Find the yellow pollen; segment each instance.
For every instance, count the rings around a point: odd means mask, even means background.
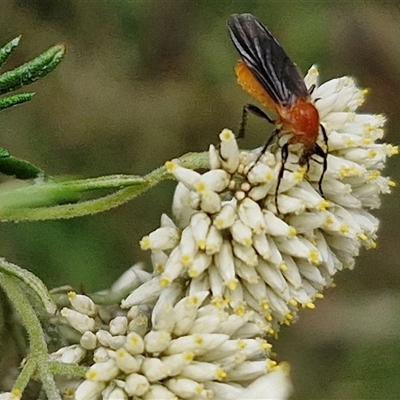
[[[216,379],[220,381],[225,379],[227,377],[227,373],[222,369],[218,369],[216,373]]]
[[[368,157],[371,158],[375,158],[377,154],[378,153],[374,150],[370,150],[368,153]]]
[[[200,345],[204,344],[203,343],[203,338],[200,336],[196,336],[194,340],[195,344]]]
[[[396,182],[395,182],[391,180],[388,182],[388,185],[392,187],[396,187],[397,186]]]
[[[361,241],[365,241],[367,240],[367,236],[363,233],[359,233],[358,236]]]
[[[227,283],[227,287],[231,290],[235,290],[237,286],[238,282],[238,280],[237,279],[233,279],[231,280]]]
[[[234,312],[238,315],[240,316],[244,316],[245,314],[245,308],[242,304],[241,306],[235,308]]]
[[[311,250],[309,256],[309,260],[312,264],[316,265],[320,264],[320,255],[318,251],[314,250]]]
[[[329,201],[328,201],[324,199],[323,200],[319,202],[318,206],[318,210],[321,211],[325,211],[330,205]]]
[[[288,270],[288,266],[284,263],[283,262],[279,265],[279,269],[282,271],[286,271]]]
[[[395,155],[397,155],[399,153],[399,149],[398,146],[388,145],[386,147],[386,151],[390,156]]]
[[[223,129],[220,134],[219,137],[221,141],[229,141],[234,139],[234,135],[231,130],[227,129]]]
[[[329,227],[330,226],[333,224],[333,219],[331,217],[327,217],[325,221],[325,225]]]
[[[264,351],[268,351],[272,349],[272,344],[269,343],[265,341],[263,341],[262,348]]]
[[[186,303],[187,306],[197,306],[199,303],[199,298],[197,296],[194,296],[187,298]]]
[[[264,179],[267,183],[268,182],[272,180],[273,178],[273,174],[270,172],[269,172],[265,174]]]
[[[214,220],[214,224],[217,229],[219,229],[219,230],[224,228],[225,227],[224,220],[221,218],[217,218]]]
[[[331,288],[336,288],[337,284],[336,286],[336,283],[332,282],[330,285]]]
[[[198,271],[195,269],[191,269],[193,268],[189,269],[188,273],[189,277],[194,278],[198,276]]]
[[[95,380],[97,377],[98,376],[98,372],[93,370],[91,371],[89,370],[86,374],[86,378],[90,380]]]
[[[162,278],[160,281],[160,286],[162,287],[166,287],[171,283],[169,279],[167,278]]]
[[[346,145],[347,147],[351,147],[354,146],[355,142],[351,139],[347,139],[349,140],[346,140]]]
[[[194,188],[197,193],[201,193],[205,191],[206,187],[205,183],[201,181],[199,181],[195,186]]]
[[[340,174],[341,178],[345,178],[345,177],[349,176],[349,168],[347,167],[342,167],[340,171]]]
[[[204,389],[204,385],[202,384],[198,384],[195,389],[196,390],[194,390],[196,394],[200,395],[203,391]]]
[[[289,305],[290,304],[293,306],[297,307],[298,306],[298,302],[294,299],[292,297],[289,301]]]
[[[167,161],[165,164],[165,166],[168,172],[171,173],[175,170],[177,166],[176,162],[172,161]]]
[[[306,168],[305,167],[301,167],[295,171],[294,175],[294,179],[298,181],[302,180],[305,174],[306,170]]]
[[[381,175],[380,171],[374,171],[370,173],[367,179],[370,181],[374,180],[381,176]]]
[[[260,303],[262,304],[260,304],[263,310],[269,310],[270,308],[270,307],[269,303],[265,300]]]
[[[195,357],[195,354],[191,352],[187,352],[185,353],[184,354],[184,361],[187,363],[189,363],[193,361]]]
[[[204,250],[206,246],[206,241],[203,239],[197,241],[197,246],[198,244],[199,249]]]
[[[155,269],[158,274],[162,273],[164,270],[164,264],[159,263],[155,265]]]
[[[193,262],[193,260],[191,256],[186,254],[183,254],[180,259],[181,263],[185,266],[187,267],[191,265]]]
[[[340,232],[344,234],[349,232],[349,227],[347,225],[343,224],[340,227]]]
[[[371,241],[368,248],[371,249],[375,249],[377,247],[377,243],[375,241]]]
[[[148,250],[151,246],[151,242],[149,236],[144,236],[140,241],[140,246],[142,250]]]
[[[362,142],[363,142],[364,145],[367,145],[372,143],[375,141],[371,138],[363,138]]]
[[[325,296],[321,293],[316,293],[315,297],[318,299],[323,299],[324,297]]]
[[[250,237],[251,238],[247,238],[242,241],[242,244],[247,247],[251,246],[252,244],[252,238]]]
[[[272,370],[273,369],[277,366],[277,362],[273,360],[268,360],[268,364],[267,366],[268,370]]]
[[[294,318],[293,314],[289,312],[289,313],[286,314],[285,317],[288,321],[292,321]]]
[[[271,314],[269,313],[267,314],[266,312],[264,315],[265,319],[269,322],[273,321],[271,320],[273,319]]]
[[[361,90],[361,94],[364,96],[368,95],[370,92],[370,88],[365,88]]]
[[[288,236],[291,237],[295,237],[297,234],[297,232],[295,228],[291,227],[290,227],[288,232]]]
[[[68,293],[68,299],[71,300],[76,298],[76,292],[72,291],[71,291],[69,292]]]
[[[308,308],[311,309],[315,309],[315,304],[312,302],[308,302],[304,305]]]
[[[218,296],[212,299],[212,303],[218,308],[222,308],[225,304],[224,299],[222,297]]]

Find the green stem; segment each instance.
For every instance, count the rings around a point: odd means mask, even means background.
[[[102,212],[120,206],[164,180],[173,178],[162,166],[144,177],[124,175],[116,175],[91,179],[87,179],[64,182],[53,182],[24,187],[0,194],[0,219],[10,221],[28,221],[70,218]],[[34,207],[36,201],[39,206],[41,202],[45,204],[50,202],[73,197],[74,195],[95,190],[120,188],[117,192],[96,199],[79,202],[45,207]],[[205,152],[201,154],[191,153],[180,158],[182,165],[191,169],[208,168],[208,156]]]
[[[48,362],[48,354],[47,345],[45,341],[45,335],[43,331],[39,320],[32,306],[14,276],[9,275],[2,273],[0,276],[0,284],[14,307],[20,316],[23,325],[27,331],[31,348],[26,368],[23,369],[24,374],[20,374],[15,383],[13,390],[23,392],[34,372],[38,370],[48,398],[56,400],[62,400],[55,383],[54,378],[46,366]]]

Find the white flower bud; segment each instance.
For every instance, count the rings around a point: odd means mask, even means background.
[[[93,331],[95,328],[95,323],[94,319],[88,316],[76,311],[67,308],[63,308],[60,312],[62,316],[66,318],[69,324],[74,328],[81,333],[83,333],[86,331]]]

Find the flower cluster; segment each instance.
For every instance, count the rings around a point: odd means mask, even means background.
[[[76,391],[75,399],[209,399],[288,399],[290,388],[285,364],[278,365],[270,359],[270,345],[266,339],[277,334],[281,325],[293,323],[302,307],[313,308],[315,301],[332,282],[337,271],[354,266],[354,259],[361,247],[374,248],[379,221],[368,211],[380,206],[380,193],[389,193],[393,183],[381,174],[387,157],[397,153],[397,147],[376,142],[382,138],[385,119],[378,115],[356,114],[356,110],[363,101],[365,92],[357,88],[350,77],[335,79],[318,87],[318,71],[313,66],[305,79],[307,86],[316,85],[313,97],[328,138],[328,148],[318,143],[327,153],[327,169],[322,182],[323,195],[317,190],[323,166],[312,158],[308,170],[300,166],[301,145],[291,145],[278,193],[276,189],[282,164],[280,148],[290,137],[290,133],[279,137],[276,152],[240,151],[233,133],[225,128],[220,135],[220,147],[209,147],[210,170],[202,174],[183,167],[178,160],[167,162],[166,168],[179,181],[173,201],[174,220],[163,214],[160,227],[141,240],[141,249],[151,251],[153,273],[149,274],[134,266],[114,287],[117,292],[121,286],[136,286],[112,316],[85,296],[70,293],[71,308],[64,308],[61,314],[81,335],[79,344],[61,349],[53,355],[58,360],[91,366]]]
[[[180,276],[188,279],[188,293],[207,289],[215,301],[226,301],[237,314],[251,309],[261,331],[275,334],[281,324],[289,324],[296,319],[298,308],[313,308],[315,299],[322,296],[323,289],[331,285],[337,270],[354,267],[354,259],[361,247],[374,248],[378,221],[368,210],[380,206],[380,193],[389,193],[393,182],[380,175],[387,157],[397,152],[397,148],[386,144],[379,144],[375,141],[382,138],[384,120],[383,116],[356,114],[355,110],[363,102],[364,92],[357,88],[351,78],[345,77],[327,82],[314,90],[315,103],[328,136],[329,150],[327,157],[328,167],[323,180],[324,198],[318,191],[318,181],[322,172],[322,165],[311,159],[309,172],[299,165],[300,145],[291,146],[288,161],[290,170],[285,170],[279,186],[278,199],[275,192],[281,164],[279,152],[262,154],[258,151],[239,151],[235,137],[231,131],[225,129],[220,135],[220,149],[210,148],[210,171],[203,174],[182,167],[178,160],[166,163],[168,170],[179,182],[174,198],[173,209],[176,222],[163,215],[160,228],[141,240],[142,249],[152,249],[153,264],[161,286],[167,286]],[[306,78],[307,85],[317,84],[317,70],[313,67]],[[288,134],[281,141],[287,140]]]
[[[69,293],[71,308],[64,308],[61,313],[68,323],[81,333],[80,343],[62,348],[52,355],[55,360],[71,363],[80,363],[89,357],[90,365],[85,379],[77,388],[74,395],[76,400],[96,399],[100,396],[104,399],[126,399],[130,398],[157,399],[195,399],[222,398],[226,399],[259,398],[261,392],[269,398],[286,398],[289,388],[287,381],[287,367],[278,366],[269,357],[271,345],[261,338],[249,338],[249,317],[230,314],[207,302],[209,292],[202,292],[189,296],[184,296],[184,283],[176,281],[164,289],[151,311],[149,307],[131,306],[128,311],[109,320],[106,330],[101,309],[86,296]],[[72,387],[64,388],[64,393],[74,392]]]

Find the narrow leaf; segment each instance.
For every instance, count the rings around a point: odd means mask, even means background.
[[[32,99],[34,95],[34,93],[22,93],[16,95],[10,96],[0,99],[0,111],[6,108],[12,107],[12,106],[26,102]]]
[[[23,86],[31,83],[46,75],[56,68],[66,53],[66,48],[64,44],[59,44],[52,47],[34,59],[18,67],[11,71],[6,72],[0,75],[0,95],[20,88]]]
[[[20,35],[12,40],[3,47],[0,50],[0,67],[2,66],[12,52],[18,45],[20,41],[21,37]]]
[[[6,261],[4,258],[0,258],[0,271],[6,274],[11,275],[17,278],[28,286],[34,291],[41,301],[48,313],[54,314],[57,308],[57,307],[52,298],[46,287],[43,283],[37,276],[26,270],[16,265]]]
[[[45,175],[44,171],[27,161],[20,159],[14,157],[10,155],[6,149],[0,148],[0,173],[7,175],[13,175],[19,179],[33,179]]]

